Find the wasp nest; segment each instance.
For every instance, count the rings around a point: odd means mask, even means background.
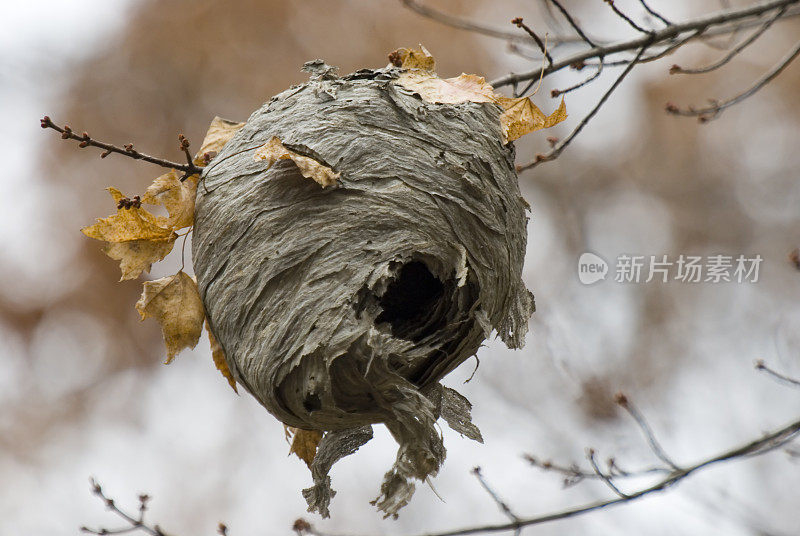
[[[223,347],[233,376],[272,414],[291,427],[325,432],[311,467],[315,485],[303,491],[310,508],[326,516],[332,492],[328,471],[335,461],[354,452],[372,437],[371,424],[384,423],[399,445],[396,461],[386,476],[375,504],[387,515],[394,515],[413,495],[414,482],[436,474],[446,454],[434,424],[440,416],[463,435],[481,441],[480,433],[469,418],[470,403],[438,382],[475,353],[493,330],[511,349],[522,346],[534,300],[521,279],[526,239],[526,203],[520,196],[512,146],[500,123],[504,107],[496,102],[425,97],[425,92],[400,78],[410,71],[394,67],[359,71],[342,78],[320,60],[306,65],[311,81],[281,93],[257,110],[204,171],[196,196],[193,260],[199,288],[212,330]]]

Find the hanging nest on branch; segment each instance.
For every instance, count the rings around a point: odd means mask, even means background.
[[[359,71],[343,77],[319,59],[304,66],[311,79],[276,96],[251,116],[203,173],[196,194],[193,263],[208,321],[226,356],[233,378],[288,427],[325,432],[310,465],[315,485],[303,492],[311,509],[326,516],[332,494],[328,472],[335,460],[354,452],[372,437],[371,424],[384,423],[399,444],[396,462],[386,475],[375,503],[386,515],[395,515],[413,495],[414,482],[436,474],[445,457],[445,447],[433,424],[442,416],[454,430],[481,442],[480,432],[470,421],[470,403],[455,391],[441,386],[440,380],[475,353],[493,329],[509,348],[521,348],[534,303],[521,278],[526,240],[527,205],[520,195],[511,139],[525,129],[524,120],[513,108],[526,108],[531,100],[502,98],[474,74],[443,81],[432,72],[432,58],[424,50],[396,52],[389,68]],[[561,119],[539,115],[539,129]]]
[[[302,491],[311,509],[327,517],[332,491],[328,471],[337,460],[356,451],[372,437],[371,424],[384,423],[399,445],[396,461],[385,477],[375,504],[386,516],[395,515],[413,495],[414,482],[437,474],[446,451],[434,425],[440,417],[461,434],[482,442],[480,433],[470,420],[470,402],[438,382],[475,353],[493,331],[511,348],[522,347],[534,299],[521,280],[526,239],[527,205],[520,195],[512,141],[525,133],[550,126],[566,118],[564,103],[547,117],[527,97],[509,98],[495,93],[482,77],[464,74],[444,80],[436,75],[432,57],[422,48],[392,52],[387,68],[361,70],[343,77],[319,59],[304,65],[311,79],[274,97],[243,124],[215,119],[198,154],[192,160],[184,137],[180,144],[190,163],[157,178],[142,196],[131,199],[110,187],[118,212],[82,230],[87,236],[107,243],[104,252],[121,263],[122,279],[133,279],[170,253],[181,229],[193,227],[193,263],[197,282],[184,272],[146,283],[137,307],[143,319],[153,317],[162,325],[169,362],[182,348],[195,347],[205,320],[216,365],[235,389],[239,383],[294,434],[293,450],[310,465],[314,486]],[[107,149],[111,146],[61,128],[45,117],[41,126],[57,129],[65,137]],[[170,216],[154,216],[142,204],[162,205]],[[117,150],[145,159],[131,147]]]

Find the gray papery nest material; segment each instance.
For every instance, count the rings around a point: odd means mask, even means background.
[[[339,459],[356,451],[372,437],[371,424],[384,423],[400,446],[395,464],[385,476],[376,504],[388,517],[407,504],[414,491],[413,481],[436,475],[446,455],[442,440],[434,425],[439,416],[464,436],[483,441],[470,419],[470,402],[438,381],[474,354],[493,329],[509,348],[521,348],[534,303],[521,278],[526,239],[527,205],[520,194],[512,144],[502,144],[499,118],[502,110],[494,103],[431,104],[394,82],[399,69],[360,70],[343,78],[318,59],[303,68],[311,73],[310,82],[285,90],[255,112],[204,172],[197,192],[192,260],[211,327],[225,351],[232,374],[271,413],[289,426],[326,431],[311,468],[314,485],[303,492],[311,510],[326,516],[332,495],[328,470]],[[276,135],[288,150],[311,158],[340,174],[335,186],[326,188],[302,175],[292,160],[279,160],[270,167],[254,159],[255,151]]]

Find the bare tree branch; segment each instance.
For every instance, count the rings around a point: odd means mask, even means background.
[[[771,368],[762,360],[757,360],[755,363],[756,370],[763,372],[779,381],[791,386],[796,387],[800,387],[800,380],[795,379],[788,376],[780,373],[776,371]]]
[[[701,74],[710,72],[719,68],[726,64],[762,35],[775,21],[781,18],[786,11],[787,7],[785,6],[777,11],[775,15],[759,27],[751,36],[744,40],[738,45],[729,51],[727,55],[720,60],[706,67],[690,69],[685,69],[677,65],[673,65],[670,69],[670,74]]]
[[[556,89],[551,90],[551,97],[555,98],[566,93],[576,90],[587,85],[593,81],[600,76],[603,70],[605,64],[602,57],[596,66],[596,71],[592,75],[581,82],[562,90]]]
[[[639,0],[640,3],[647,12],[659,20],[663,23],[668,26],[672,24],[672,23],[660,14],[654,10],[647,4],[645,0]]]
[[[615,402],[626,410],[636,422],[642,431],[653,452],[661,461],[674,470],[678,470],[678,466],[674,463],[661,446],[651,428],[644,417],[632,403],[624,393],[617,393],[615,396]]]
[[[158,525],[151,525],[146,523],[144,519],[150,497],[145,494],[138,495],[139,504],[138,516],[134,517],[121,509],[116,505],[115,501],[104,493],[99,483],[95,479],[90,479],[92,493],[103,501],[108,509],[114,513],[126,523],[124,527],[113,529],[104,528],[92,529],[85,526],[81,527],[81,531],[87,533],[102,536],[116,534],[122,534],[131,532],[140,531],[152,536],[168,536]]]
[[[527,25],[523,21],[523,17],[515,17],[511,22],[518,27],[522,29],[534,40],[547,61],[549,66],[552,66],[553,62],[553,59],[547,49],[545,44],[537,34]]]
[[[640,26],[629,17],[623,12],[617,8],[613,0],[604,0],[607,5],[609,5],[612,10],[617,16],[623,20],[630,26],[641,33],[649,35],[653,35],[654,31],[645,29]]]
[[[597,501],[559,511],[500,524],[490,524],[427,534],[424,536],[461,536],[476,534],[515,532],[523,528],[578,516],[602,509],[631,502],[648,495],[668,489],[677,483],[693,474],[720,463],[747,458],[754,455],[759,455],[774,449],[778,444],[782,445],[794,439],[800,431],[800,417],[798,419],[757,439],[709,457],[689,466],[677,468],[653,484],[627,494],[609,499]],[[294,524],[296,528],[299,522],[303,528],[298,535],[333,536],[316,530],[307,521],[300,519]]]
[[[709,106],[702,108],[696,108],[691,106],[686,109],[682,109],[671,103],[668,103],[665,108],[668,113],[681,116],[692,116],[697,117],[699,121],[706,122],[717,118],[723,110],[739,103],[750,97],[768,84],[792,63],[800,53],[800,40],[789,53],[782,59],[769,71],[746,90],[731,98],[724,101],[717,101],[713,99],[709,99],[711,103]]]
[[[537,155],[533,161],[521,165],[517,165],[517,170],[521,171],[532,168],[543,162],[555,160],[577,135],[588,123],[630,72],[644,53],[648,45],[646,42],[639,51],[637,55],[604,94],[595,106],[580,122],[574,130],[547,153]]]
[[[694,33],[698,30],[703,30],[698,36],[715,26],[729,25],[760,17],[765,14],[782,8],[800,3],[800,0],[773,0],[769,2],[750,6],[736,10],[727,10],[715,13],[686,22],[674,24],[644,36],[614,43],[596,46],[590,49],[578,52],[560,59],[555,59],[553,65],[545,68],[544,77],[574,65],[583,65],[589,60],[608,56],[612,54],[635,51],[646,45],[650,47],[665,44],[687,33]],[[492,86],[496,88],[533,79],[538,77],[540,70],[536,69],[522,73],[505,75],[490,82]]]
[[[475,467],[472,472],[476,477],[483,488],[486,491],[501,510],[512,522],[518,522],[521,520],[500,497],[488,483],[483,476],[480,467]],[[519,534],[522,528],[517,528],[515,531],[515,536]]]
[[[505,39],[512,41],[530,41],[515,33],[487,26],[468,20],[443,13],[427,6],[416,0],[400,0],[404,6],[422,16],[448,26],[496,38]],[[559,36],[550,36],[549,39],[554,46],[558,44],[580,42],[578,38]]]
[[[580,26],[566,9],[562,5],[558,0],[549,0],[549,2],[555,5],[558,10],[559,10],[570,25],[576,32],[581,39],[587,44],[592,47],[596,47],[598,45],[588,37]]]
[[[188,164],[182,164],[142,153],[133,148],[133,144],[127,144],[121,147],[94,139],[86,132],[81,135],[76,134],[69,125],[59,126],[51,121],[50,116],[45,116],[40,120],[42,128],[49,128],[61,133],[62,139],[72,139],[80,142],[78,147],[83,148],[90,146],[105,150],[100,156],[104,158],[113,153],[120,154],[135,159],[155,164],[167,168],[183,171],[186,177],[199,173],[203,170],[194,164],[188,152],[188,140],[181,134],[181,149],[187,156]]]
[[[594,449],[587,449],[587,458],[593,470],[598,477],[604,481],[609,488],[621,498],[629,498],[629,495],[621,491],[613,482],[613,475],[607,475],[600,469],[595,459],[595,453]]]

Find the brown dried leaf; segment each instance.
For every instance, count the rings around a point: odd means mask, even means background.
[[[434,58],[424,46],[420,44],[418,49],[401,48],[394,51],[390,56],[401,68],[408,69],[420,69],[430,71],[435,71],[435,62]]]
[[[334,172],[332,169],[309,157],[301,155],[290,150],[285,147],[277,136],[273,136],[267,143],[257,149],[254,155],[254,161],[267,160],[267,170],[279,159],[291,159],[296,165],[304,177],[312,179],[323,187],[335,185],[340,173]]]
[[[566,119],[567,115],[563,98],[557,110],[547,117],[528,97],[510,98],[495,92],[491,85],[482,77],[470,74],[462,74],[456,78],[440,79],[433,70],[434,60],[421,44],[419,49],[398,49],[389,56],[393,63],[407,69],[415,69],[401,73],[394,82],[420,95],[423,100],[431,103],[454,104],[465,102],[493,102],[504,108],[500,120],[504,143],[514,140],[528,133],[552,126]]]
[[[232,138],[235,133],[243,127],[246,123],[240,123],[221,118],[217,116],[212,121],[205,136],[202,146],[195,156],[194,160],[194,164],[200,166],[207,165],[203,156],[207,153],[219,153],[227,142]]]
[[[160,323],[167,351],[167,365],[173,360],[176,354],[185,348],[194,348],[199,340],[205,316],[203,305],[195,281],[182,270],[175,275],[144,283],[142,295],[135,306],[142,320],[151,317]]]
[[[441,79],[433,72],[409,71],[400,74],[396,82],[407,89],[419,94],[425,102],[454,104],[464,102],[495,102],[495,96],[492,86],[487,83],[484,78],[476,75],[463,73],[457,77],[445,79]]]
[[[317,447],[323,436],[323,432],[315,430],[307,430],[291,427],[286,427],[287,437],[294,436],[292,441],[289,454],[295,454],[299,458],[303,460],[310,469],[313,461],[316,455]]]
[[[497,96],[497,103],[505,110],[500,117],[500,121],[504,136],[504,143],[515,140],[524,135],[537,130],[551,127],[567,118],[566,108],[563,97],[558,108],[547,117],[528,97],[512,98]]]
[[[216,367],[227,380],[233,390],[238,393],[236,382],[228,366],[226,357],[222,347],[212,332],[207,319],[205,320],[205,327],[207,332],[212,353],[213,360]]]
[[[125,242],[109,243],[103,248],[103,252],[111,258],[120,261],[120,267],[122,274],[120,281],[134,279],[144,272],[149,272],[152,264],[165,258],[173,248],[177,235],[173,233],[168,239],[159,241],[151,240],[134,240]]]
[[[149,240],[162,241],[170,239],[173,232],[172,228],[165,227],[160,219],[141,207],[133,207],[129,208],[119,208],[115,214],[103,219],[98,219],[94,225],[81,229],[84,234],[91,238],[108,242],[124,242],[134,240]],[[107,188],[116,203],[125,197],[117,188]]]
[[[145,192],[141,202],[155,205],[159,204],[165,207],[169,214],[169,218],[159,217],[157,219],[161,226],[177,230],[191,226],[193,222],[194,208],[198,176],[194,174],[183,181],[179,180],[182,175],[175,170],[171,171],[155,179]]]

